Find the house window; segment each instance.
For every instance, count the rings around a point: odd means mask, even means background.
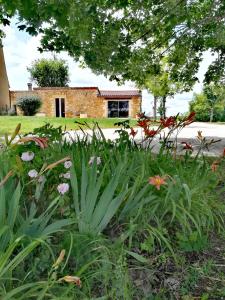
[[[63,98],[55,98],[55,113],[56,117],[65,117],[65,99]]]
[[[114,100],[112,101],[108,101],[108,117],[111,118],[125,118],[129,117],[129,101],[125,101],[119,100],[118,101]]]

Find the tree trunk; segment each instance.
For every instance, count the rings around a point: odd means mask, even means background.
[[[214,108],[212,106],[210,114],[210,122],[213,122],[214,112]]]
[[[166,118],[166,96],[163,96],[162,99],[162,117],[165,118]]]
[[[156,120],[157,114],[157,96],[154,96],[153,112],[153,116],[154,120]]]

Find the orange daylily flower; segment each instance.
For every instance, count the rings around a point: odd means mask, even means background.
[[[184,125],[188,125],[194,122],[194,120],[196,113],[195,112],[191,112],[184,120]]]
[[[27,142],[32,141],[39,145],[41,149],[42,148],[43,149],[48,147],[48,138],[42,137],[23,137],[25,138],[21,138],[17,143],[23,142]]]
[[[163,128],[170,127],[174,126],[176,123],[176,118],[172,116],[169,117],[164,119],[162,119],[161,117],[160,122]]]
[[[202,131],[198,131],[198,133],[197,137],[200,141],[203,140]]]
[[[145,130],[144,128],[144,132],[146,136],[150,137],[154,137],[158,132],[157,130],[150,130],[146,128]]]
[[[65,249],[63,249],[60,253],[60,254],[56,261],[53,265],[54,268],[57,268],[63,260],[65,255]]]
[[[157,190],[160,190],[161,185],[165,185],[167,184],[165,180],[165,177],[162,177],[158,175],[157,175],[153,177],[150,177],[149,180],[149,184],[150,184],[156,187]]]
[[[81,281],[79,277],[75,276],[71,276],[67,275],[68,276],[64,276],[64,277],[59,279],[59,281],[64,281],[69,283],[73,283],[78,286],[81,287]]]
[[[142,119],[140,118],[145,118],[145,114],[143,113],[138,113],[136,114],[137,118]]]
[[[134,137],[137,133],[137,131],[135,131],[131,126],[130,130],[131,129],[130,135]]]
[[[137,123],[137,125],[143,128],[147,128],[148,124],[150,121],[150,120],[145,119],[143,120],[139,120]]]
[[[193,149],[192,145],[186,142],[182,142],[180,143],[184,145],[183,148],[185,150],[189,150],[193,151]]]
[[[219,165],[219,161],[217,160],[218,161],[214,161],[211,166],[211,168],[212,172],[216,172]]]

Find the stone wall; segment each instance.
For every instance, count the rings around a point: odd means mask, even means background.
[[[10,94],[12,106],[16,104],[16,99],[22,96],[30,94],[31,95],[38,95],[42,101],[42,105],[38,114],[43,116],[54,117],[55,115],[55,98],[65,98],[65,117],[78,117],[81,115],[86,116],[92,118],[102,118],[107,117],[107,100],[103,97],[99,96],[99,92],[98,88],[71,88],[36,88],[31,91],[11,91]],[[130,114],[129,117],[134,118],[139,111],[140,113],[141,97],[135,96],[129,99],[129,110]],[[18,113],[21,114],[21,113],[18,109]]]
[[[0,108],[7,107],[9,108],[10,107],[9,94],[9,84],[6,69],[4,57],[3,49],[0,45]]]

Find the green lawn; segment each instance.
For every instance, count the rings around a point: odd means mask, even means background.
[[[93,121],[98,122],[100,127],[103,128],[112,128],[114,127],[114,123],[125,120],[123,119],[119,119],[113,118],[109,119],[105,118],[97,119],[86,118],[88,119],[72,118],[59,118],[53,117],[49,118],[45,117],[38,117],[10,116],[0,116],[0,135],[7,133],[12,133],[16,127],[18,123],[21,123],[21,132],[23,133],[31,131],[35,128],[39,127],[45,124],[46,123],[50,123],[56,127],[62,126],[66,126],[66,130],[71,130],[78,129],[78,127],[76,123],[75,125],[75,121],[83,122],[87,121],[86,122],[91,125]],[[132,119],[130,123],[132,126],[136,124],[136,120]]]

